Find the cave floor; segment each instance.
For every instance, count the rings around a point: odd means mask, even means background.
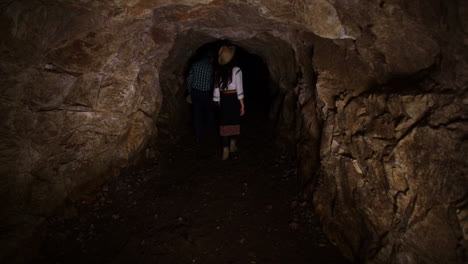
[[[268,127],[257,118],[246,116],[242,128],[242,134],[239,139],[239,151],[227,161],[220,161],[220,145],[216,136],[197,145],[188,134],[177,139],[169,137],[161,139],[161,159],[148,161],[140,167],[123,171],[120,176],[111,178],[95,191],[70,203],[63,215],[51,217],[48,221],[45,241],[33,263],[347,263],[336,248],[327,241],[318,224],[318,217],[314,216],[310,204],[298,199],[294,163],[291,158],[275,149]]]

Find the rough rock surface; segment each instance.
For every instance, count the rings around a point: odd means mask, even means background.
[[[447,6],[436,15],[419,9],[424,6],[390,6],[385,2],[382,11],[396,13],[406,12],[424,14],[428,17],[401,17],[403,23],[414,27],[392,26],[392,19],[382,18],[388,23],[371,25],[372,35],[359,37],[354,45],[343,41],[315,45],[314,66],[317,71],[317,90],[320,113],[324,121],[320,149],[321,166],[319,178],[314,181],[314,202],[318,214],[322,216],[323,228],[335,244],[348,246],[342,247],[344,254],[357,261],[377,263],[462,263],[467,257],[466,231],[467,143],[463,138],[467,136],[466,67],[466,54],[462,53],[460,26],[455,19],[444,16],[443,12],[452,12],[455,7]],[[444,17],[443,23],[439,24],[432,19],[437,16]],[[372,37],[373,48],[369,48],[366,38]],[[426,34],[417,34],[426,29]],[[371,17],[375,12],[368,11]],[[419,48],[412,47],[416,42]]]
[[[404,1],[395,0],[366,2],[337,0],[249,0],[243,1],[195,0],[25,1],[0,1],[0,94],[1,122],[0,126],[1,198],[2,229],[0,258],[15,254],[14,250],[25,245],[46,217],[76,193],[91,188],[122,168],[137,161],[159,130],[176,125],[186,111],[179,111],[183,98],[183,69],[193,50],[205,43],[217,39],[228,39],[263,58],[268,65],[272,80],[272,117],[278,120],[278,133],[296,150],[299,166],[299,182],[305,189],[305,196],[313,194],[315,206],[327,235],[351,259],[372,263],[460,263],[466,258],[468,218],[466,198],[467,68],[466,46],[468,29],[464,18],[468,9],[463,1],[422,0]]]

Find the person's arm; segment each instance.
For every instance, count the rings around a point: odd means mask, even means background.
[[[219,104],[220,98],[220,91],[218,87],[215,87],[213,91],[213,101],[217,103],[215,104]]]
[[[235,75],[236,89],[237,94],[239,101],[241,105],[240,114],[241,116],[245,114],[244,96],[243,85],[243,80],[242,73],[241,69],[238,69]]]
[[[244,99],[240,99],[239,101],[241,105],[240,114],[240,116],[243,116],[245,114]]]

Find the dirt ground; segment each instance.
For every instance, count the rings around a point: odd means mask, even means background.
[[[188,132],[177,140],[170,138],[161,138],[161,159],[147,162],[139,168],[129,170],[110,180],[87,197],[73,202],[64,215],[53,217],[48,220],[47,238],[33,263],[254,263],[348,263],[334,246],[329,243],[321,231],[318,221],[309,203],[297,199],[296,170],[292,158],[276,149],[265,121],[253,115],[247,115],[242,126],[242,134],[239,138],[239,151],[227,161],[220,161],[221,150],[218,137],[211,137],[196,145]]]

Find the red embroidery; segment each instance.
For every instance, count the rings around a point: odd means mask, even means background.
[[[239,135],[240,133],[240,125],[231,125],[227,126],[220,126],[220,135],[223,136],[228,136]]]

